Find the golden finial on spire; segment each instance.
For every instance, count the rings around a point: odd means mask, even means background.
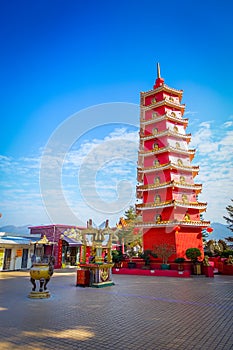
[[[160,65],[161,64],[157,63],[157,78],[160,79],[161,78],[160,71]]]

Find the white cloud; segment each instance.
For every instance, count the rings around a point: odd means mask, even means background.
[[[206,218],[212,221],[216,221],[225,223],[223,219],[223,216],[225,212],[225,208],[229,203],[231,198],[233,198],[232,184],[233,172],[233,154],[232,149],[233,141],[233,130],[229,130],[230,122],[228,125],[228,129],[216,125],[210,122],[206,122],[200,124],[197,130],[192,135],[192,145],[198,150],[193,162],[201,167],[196,182],[203,183],[203,189],[202,193],[199,197],[200,200],[208,202]]]
[[[226,122],[222,125],[226,128],[233,126],[233,121],[228,121],[229,122]]]
[[[62,192],[67,203],[78,218],[85,222],[89,218],[93,218],[94,222],[99,223],[108,218],[113,225],[129,206],[135,204],[137,154],[138,156],[138,131],[127,130],[126,128],[116,128],[104,138],[85,139],[79,147],[75,145],[67,153],[63,163],[63,154],[58,154],[56,158],[50,159],[48,154],[47,165],[48,177],[55,164],[63,164],[62,173]],[[224,222],[222,217],[225,213],[225,208],[233,197],[232,189],[233,167],[232,142],[233,138],[232,121],[225,122],[220,127],[211,121],[207,121],[200,123],[196,123],[192,131],[192,141],[189,147],[196,148],[196,155],[192,163],[200,165],[200,170],[195,182],[203,184],[203,190],[198,199],[208,203],[205,219],[213,221]],[[1,185],[1,200],[3,216],[0,223],[4,224],[4,210],[7,223],[24,224],[28,222],[32,224],[49,223],[49,219],[43,206],[39,185],[39,179],[40,157],[22,157],[16,160],[10,157],[0,156]],[[54,211],[58,203],[54,200],[58,194],[54,188],[50,188],[45,194],[51,198],[50,205]],[[120,198],[122,204],[121,211],[114,213],[108,212],[109,203],[117,202]],[[95,206],[100,201],[103,208],[103,212],[96,210]],[[60,212],[60,223],[68,223]],[[123,190],[119,192],[119,183]],[[85,191],[85,198],[82,196]]]

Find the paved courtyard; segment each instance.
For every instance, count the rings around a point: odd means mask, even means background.
[[[31,285],[29,279],[29,272],[0,272],[0,342],[2,350],[11,349],[57,349],[86,349],[158,350],[174,349],[185,350],[205,349],[218,350],[229,350],[233,348],[233,276],[217,276],[213,278],[199,277],[183,279],[164,277],[113,275],[115,286],[98,289],[75,287],[76,273],[74,269],[55,272],[48,286],[52,297],[48,299],[29,299],[27,296],[31,290]]]

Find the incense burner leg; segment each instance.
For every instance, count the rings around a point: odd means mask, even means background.
[[[32,291],[35,291],[36,289],[36,284],[35,279],[31,278],[30,280],[33,286]]]
[[[43,287],[45,283],[45,279],[40,279],[39,284],[40,282],[40,285],[39,292],[43,292]]]
[[[50,278],[46,279],[45,278],[44,289],[45,290],[47,290],[47,285],[50,280]]]

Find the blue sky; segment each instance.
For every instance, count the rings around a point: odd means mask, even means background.
[[[198,150],[193,163],[201,166],[196,182],[203,183],[203,192],[198,200],[208,202],[208,209],[204,218],[213,221],[224,222],[225,208],[233,197],[232,189],[233,91],[233,45],[232,34],[233,30],[232,15],[233,6],[231,1],[167,1],[163,3],[151,0],[86,1],[62,0],[18,1],[12,0],[0,3],[1,63],[0,67],[1,85],[0,193],[1,197],[1,225],[46,224],[51,222],[71,224],[85,222],[92,217],[97,224],[108,218],[113,226],[129,204],[135,204],[136,171],[139,113],[135,112],[135,118],[122,118],[107,108],[103,113],[110,113],[103,118],[91,112],[86,114],[81,111],[96,105],[123,102],[125,110],[139,104],[139,92],[152,89],[156,75],[156,62],[160,62],[161,74],[168,86],[184,90],[183,101],[186,105],[186,115],[189,119],[188,131],[192,133],[192,145]],[[66,205],[75,214],[72,218],[63,214],[62,208],[57,203],[56,190],[48,180],[50,187],[48,192],[50,201],[46,203],[43,182],[46,171],[53,181],[50,168],[41,169],[41,158],[48,151],[49,140],[69,125],[66,131],[70,144],[62,158],[57,159],[62,162],[61,172],[58,176]],[[78,120],[75,130],[69,130],[70,117],[76,115]],[[117,204],[113,211],[110,202],[123,202],[122,211]],[[51,214],[53,205],[57,211],[55,217]],[[98,196],[93,194],[93,185]]]

